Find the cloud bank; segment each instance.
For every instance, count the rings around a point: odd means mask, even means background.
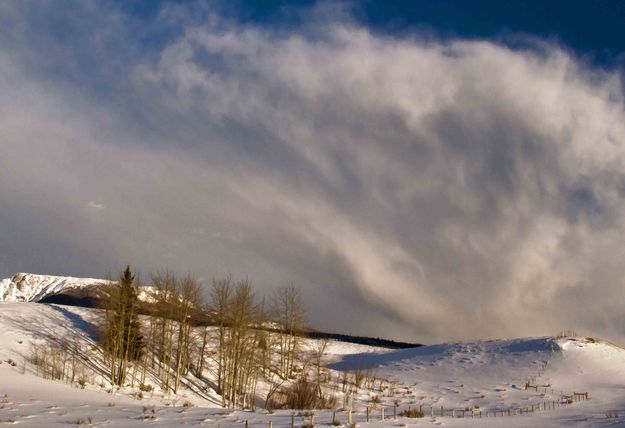
[[[164,6],[151,23],[137,22],[122,12],[79,2],[70,15],[52,3],[7,2],[0,5],[0,174],[0,274],[7,277],[17,271],[98,277],[129,262],[145,273],[166,267],[199,275],[207,285],[215,275],[249,276],[261,293],[293,281],[308,299],[311,325],[329,330],[424,341],[546,334],[569,328],[619,339],[625,338],[625,138],[625,105],[619,72],[593,68],[560,47],[538,40],[525,40],[523,49],[489,41],[441,40],[415,35],[378,35],[344,18],[327,19],[327,10],[316,10],[305,29],[276,30],[231,22],[210,13],[196,18],[191,7]],[[157,43],[145,42],[162,28],[177,28]]]

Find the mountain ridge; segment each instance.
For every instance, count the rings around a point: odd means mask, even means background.
[[[95,289],[98,287],[109,284],[110,281],[101,279],[91,278],[80,278],[65,276],[58,276],[20,272],[11,277],[0,280],[0,301],[9,302],[39,302],[47,297],[71,290],[91,288]]]

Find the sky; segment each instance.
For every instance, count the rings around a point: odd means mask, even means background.
[[[210,1],[206,2],[22,1],[0,1],[0,278],[23,272],[94,277],[113,275],[128,263],[145,278],[164,268],[197,276],[207,288],[215,277],[249,278],[261,297],[288,283],[297,286],[307,301],[309,325],[324,330],[430,343],[447,340],[548,335],[567,328],[625,342],[625,105],[623,83],[625,64],[625,5],[621,2],[505,2],[354,2]]]

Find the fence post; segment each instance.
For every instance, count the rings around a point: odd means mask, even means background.
[[[434,418],[434,408],[435,407],[431,406],[431,418]]]
[[[368,422],[370,421],[369,417],[370,411],[370,409],[367,405],[366,410],[366,421]]]
[[[315,417],[314,412],[311,416],[311,424],[312,428],[314,428],[314,419]]]
[[[444,415],[444,409],[442,405],[441,407],[441,417],[445,416]]]
[[[269,428],[273,428],[272,421],[269,421],[269,425],[268,426]]]
[[[385,419],[384,412],[384,407],[381,407],[381,420],[384,420]]]
[[[333,411],[332,424],[334,427],[336,424],[336,411]]]
[[[350,410],[352,409],[348,410],[348,424],[351,425],[352,425],[352,410]]]
[[[455,418],[455,409],[452,409],[452,418]]]
[[[295,426],[295,415],[296,414],[292,413],[291,418],[291,428],[294,428]]]
[[[394,404],[393,411],[393,418],[395,421],[396,417],[396,413],[397,405]]]
[[[248,428],[248,422],[249,421],[245,420],[245,428]]]

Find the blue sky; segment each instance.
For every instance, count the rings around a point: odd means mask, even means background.
[[[0,4],[0,276],[7,277],[19,271],[90,277],[106,276],[129,263],[145,277],[162,268],[197,275],[206,285],[219,276],[249,277],[262,295],[291,282],[299,287],[310,306],[310,324],[321,329],[426,342],[457,339],[548,334],[567,328],[625,341],[625,268],[620,257],[625,241],[625,107],[623,85],[623,8],[619,2],[512,2],[329,2],[162,2],[7,1]]]
[[[625,20],[625,4],[617,0],[590,2],[581,0],[563,1],[517,1],[505,2],[494,0],[456,1],[407,0],[387,1],[363,0],[365,1],[341,2],[350,12],[351,17],[359,23],[379,32],[393,34],[420,31],[427,31],[441,37],[450,37],[502,39],[515,34],[528,34],[555,41],[596,63],[612,66],[616,60],[622,63],[622,56],[625,51],[625,30],[622,24]],[[269,0],[247,1],[237,0],[228,2],[208,2],[213,10],[219,10],[222,15],[241,23],[249,23],[270,27],[291,27],[301,25],[307,18],[307,11],[319,3],[309,0],[287,1]],[[141,0],[124,2],[121,7],[134,16],[144,20],[150,20],[157,14],[162,2]],[[189,1],[176,1],[178,5]]]

